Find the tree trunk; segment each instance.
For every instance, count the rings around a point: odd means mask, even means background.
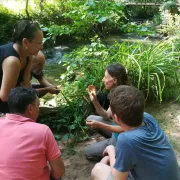
[[[40,0],[39,7],[40,5],[40,12],[42,12],[43,8],[43,4],[44,0]]]
[[[25,11],[28,18],[29,19],[30,18],[29,14],[28,9],[29,0],[26,0],[26,6]]]

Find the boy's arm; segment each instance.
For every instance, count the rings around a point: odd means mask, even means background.
[[[128,180],[128,172],[122,172],[118,171],[114,168],[112,172],[112,174],[114,178],[114,180]]]
[[[89,127],[94,128],[98,128],[106,130],[111,132],[118,133],[124,132],[123,128],[122,127],[118,125],[116,126],[117,125],[112,125],[106,124],[102,122],[99,122],[95,120],[87,120],[86,123]]]
[[[111,145],[109,146],[105,149],[104,154],[105,155],[107,154],[109,157],[110,166],[112,174],[114,178],[114,180],[120,180],[118,179],[123,180],[128,180],[128,172],[121,172],[117,170],[114,168],[115,160],[115,147]]]

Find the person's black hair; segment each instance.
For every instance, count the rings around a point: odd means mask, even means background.
[[[107,72],[113,77],[115,77],[117,80],[117,85],[130,85],[129,79],[125,68],[124,66],[118,63],[114,64],[112,64],[106,67]]]
[[[31,88],[19,87],[18,87],[11,89],[11,90],[8,97],[8,105],[10,113],[15,114],[21,114],[25,113],[27,106],[31,104],[35,103],[37,97],[37,93],[35,89]]]
[[[37,22],[33,22],[29,20],[23,20],[19,22],[15,25],[13,36],[13,40],[14,44],[15,42],[19,44],[21,44],[23,39],[26,38],[29,40],[33,40],[35,36],[35,33],[39,31],[41,31],[41,29],[38,23]]]

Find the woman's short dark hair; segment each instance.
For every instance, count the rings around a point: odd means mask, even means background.
[[[35,103],[37,97],[37,93],[35,89],[31,88],[19,87],[18,87],[11,89],[11,90],[8,97],[8,105],[10,113],[17,114],[15,113],[19,113],[21,114],[25,113],[26,109],[29,104],[31,104]]]
[[[106,67],[106,69],[111,76],[116,78],[117,80],[117,85],[128,85],[130,84],[126,69],[125,68],[124,66],[118,63],[114,64],[112,64]]]
[[[15,42],[19,44],[21,44],[23,39],[23,38],[27,38],[29,40],[33,40],[35,36],[35,33],[39,31],[41,31],[41,29],[38,23],[37,22],[33,22],[29,20],[23,20],[21,21],[15,25],[13,36],[13,42]]]
[[[120,85],[111,90],[110,95],[110,105],[112,113],[112,114],[116,114],[125,124],[132,127],[136,127],[140,125],[142,123],[143,119],[144,110],[145,102],[144,96],[140,90],[132,86],[122,85]]]

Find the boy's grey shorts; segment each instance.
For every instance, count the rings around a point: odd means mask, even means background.
[[[111,172],[110,173],[107,179],[108,180],[114,180],[114,179]]]

